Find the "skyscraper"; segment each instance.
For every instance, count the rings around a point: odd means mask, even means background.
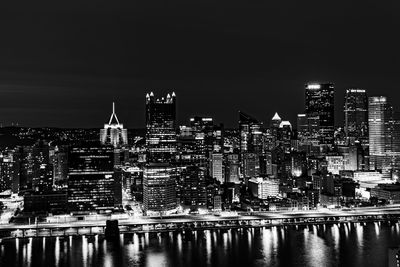
[[[334,143],[334,85],[331,83],[309,83],[305,85],[305,100],[306,108],[305,112],[307,117],[309,121],[319,121],[318,134],[320,144],[330,145]]]
[[[114,146],[115,147],[117,147],[121,145],[128,145],[127,129],[124,129],[123,124],[119,123],[119,121],[115,112],[115,104],[113,101],[112,112],[108,124],[104,124],[104,129],[100,129],[100,140],[102,144],[110,144]]]
[[[177,150],[176,145],[177,140],[176,125],[176,97],[175,93],[169,94],[165,97],[157,98],[156,99],[152,91],[150,94],[146,94],[146,141],[148,161],[151,162],[170,162],[173,158]]]
[[[390,123],[390,114],[391,108],[388,103],[386,97],[382,96],[376,97],[369,97],[368,108],[368,116],[369,138],[370,165],[370,170],[378,170],[382,169],[385,159],[386,154],[389,150],[389,142],[388,138],[389,130],[388,124]]]
[[[247,152],[262,153],[262,123],[257,120],[251,116],[243,112],[239,111],[239,120],[240,142],[240,150],[241,154]]]
[[[183,204],[188,205],[193,209],[200,208],[205,208],[207,203],[206,180],[206,172],[205,168],[196,166],[188,166],[181,173],[183,181]]]
[[[115,180],[114,171],[114,150],[112,146],[102,146],[98,144],[89,143],[71,147],[68,157],[69,164],[68,185],[68,207],[72,211],[108,210],[122,204],[122,189],[121,182]]]
[[[165,214],[170,212],[177,208],[176,201],[175,179],[171,175],[172,169],[168,163],[151,163],[145,166],[143,174],[143,199],[144,209],[147,214],[153,214],[151,213],[161,214],[159,213]]]
[[[212,153],[210,159],[210,176],[213,178],[217,179],[219,182],[224,183],[223,163],[223,154],[221,153]]]
[[[366,92],[364,89],[347,89],[345,96],[344,112],[345,118],[344,128],[346,136],[349,140],[351,144],[356,140],[357,140],[364,144],[368,141],[368,100]]]

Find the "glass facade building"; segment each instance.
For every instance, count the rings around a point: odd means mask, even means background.
[[[334,85],[331,83],[309,83],[305,85],[305,101],[306,107],[305,113],[309,121],[311,121],[315,124],[318,129],[318,136],[320,144],[324,144],[331,145],[334,143]],[[311,129],[314,127],[310,127]]]
[[[79,211],[102,210],[111,209],[121,204],[122,200],[121,185],[121,181],[116,181],[114,173],[114,148],[111,146],[105,146],[89,144],[85,145],[71,147],[68,158],[69,162],[68,187],[68,206],[70,211]]]
[[[364,143],[368,142],[368,99],[366,91],[362,89],[347,89],[345,97],[344,112],[345,118],[344,127],[345,133],[347,138],[359,141],[364,144]]]
[[[167,163],[151,163],[144,166],[143,177],[143,204],[145,213],[149,214],[154,213],[167,213],[174,210],[177,206],[175,184],[176,186],[175,178],[170,174],[173,172],[173,168]]]
[[[147,156],[149,162],[169,162],[173,160],[177,150],[176,113],[176,97],[175,93],[169,94],[166,97],[156,98],[152,92],[146,95],[146,138]]]

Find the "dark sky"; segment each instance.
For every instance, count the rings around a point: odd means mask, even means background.
[[[144,0],[117,1],[113,0],[47,1],[17,1],[0,1],[0,122],[6,125],[15,122],[25,126],[100,127],[108,120],[112,101],[116,100],[119,119],[129,127],[144,127],[144,96],[147,91],[162,93],[175,90],[178,100],[178,117],[180,122],[186,122],[191,115],[208,115],[230,127],[237,126],[238,110],[242,110],[264,121],[269,121],[275,111],[295,125],[295,115],[304,111],[304,82],[317,80],[334,82],[336,86],[337,124],[341,124],[344,89],[351,87],[366,88],[370,95],[387,95],[396,108],[400,111],[400,51],[400,1],[348,1],[296,1],[292,0],[236,1],[196,0],[176,1]]]

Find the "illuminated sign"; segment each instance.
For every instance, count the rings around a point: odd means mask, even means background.
[[[320,89],[321,87],[321,85],[319,84],[308,84],[307,87],[307,89]]]

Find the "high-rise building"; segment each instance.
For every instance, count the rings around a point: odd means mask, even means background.
[[[251,116],[240,111],[239,112],[239,120],[240,142],[240,150],[241,154],[246,152],[261,153],[263,144],[262,143],[262,123],[257,120]]]
[[[279,128],[280,123],[281,125],[282,120],[280,116],[279,116],[277,112],[276,112],[271,120],[270,124],[270,128]]]
[[[13,189],[13,182],[14,184],[16,178],[18,178],[16,171],[15,164],[11,155],[0,155],[0,192]]]
[[[183,181],[183,201],[185,205],[189,205],[193,209],[202,208],[206,208],[207,201],[206,180],[206,175],[205,177],[206,172],[205,168],[196,166],[189,166],[183,170],[181,174]]]
[[[150,94],[146,94],[146,141],[148,161],[151,162],[168,162],[172,161],[177,150],[176,145],[177,140],[176,125],[176,97],[175,93],[169,94],[165,97],[157,98],[156,99],[152,91]]]
[[[68,146],[66,145],[58,145],[54,147],[52,160],[53,168],[53,182],[56,186],[65,184],[66,183],[68,175]]]
[[[244,154],[243,155],[243,170],[242,172],[244,177],[248,179],[251,178],[255,178],[253,177],[259,176],[260,172],[259,163],[259,158],[257,154],[253,153],[246,153]]]
[[[123,124],[120,123],[115,112],[115,104],[113,101],[112,112],[108,124],[104,124],[104,128],[100,130],[100,140],[102,144],[110,144],[116,147],[123,145],[128,145],[127,129],[124,129]]]
[[[240,182],[239,171],[239,165],[240,167],[239,160],[239,155],[237,154],[228,154],[226,155],[225,164],[225,181],[227,182],[234,183],[238,183]]]
[[[48,164],[41,164],[39,171],[35,175],[32,180],[32,188],[34,191],[43,193],[44,192],[48,192],[52,191],[53,183],[53,166],[52,166]]]
[[[113,146],[103,146],[99,144],[89,143],[71,147],[68,156],[69,165],[68,184],[68,204],[69,210],[74,211],[108,210],[113,208],[122,204],[122,188],[121,181],[118,181],[114,175],[114,150]]]
[[[175,186],[175,178],[171,176],[172,171],[172,167],[167,163],[150,163],[145,166],[143,173],[143,197],[144,211],[148,214],[156,213],[159,214],[165,214],[175,210],[177,206],[177,202]]]
[[[306,114],[298,114],[297,117],[297,130],[299,139],[302,140],[306,139],[308,135],[308,122]]]
[[[213,153],[211,154],[210,163],[210,176],[213,178],[217,179],[220,183],[224,183],[223,163],[223,154],[221,153]]]
[[[349,140],[351,144],[356,140],[357,140],[364,144],[368,142],[368,99],[366,91],[363,89],[347,89],[345,97],[344,111],[345,119],[344,128],[346,136]]]
[[[334,85],[331,83],[309,83],[305,85],[305,101],[306,107],[305,112],[307,117],[309,121],[318,121],[318,135],[320,144],[327,145],[332,145],[334,142]]]
[[[385,160],[386,153],[388,150],[388,126],[390,114],[391,109],[387,101],[387,98],[383,96],[376,97],[369,97],[368,112],[369,141],[370,167],[371,170],[382,170]]]

